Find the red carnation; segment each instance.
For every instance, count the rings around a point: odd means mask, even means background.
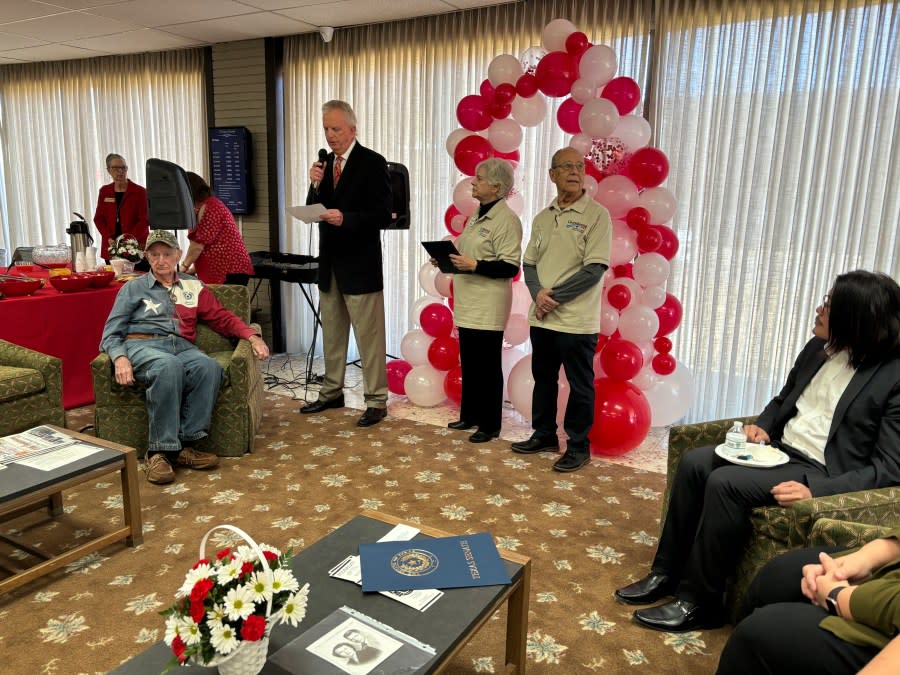
[[[195,622],[199,624],[202,620],[206,614],[206,610],[204,604],[202,600],[196,601],[192,599],[190,606],[190,614],[192,618]]]
[[[246,576],[251,574],[254,570],[254,566],[252,562],[243,562],[241,569],[241,576]]]
[[[174,654],[180,663],[184,663],[186,660],[185,652],[186,650],[186,646],[184,642],[180,636],[176,635],[172,643],[172,650]]]
[[[203,602],[214,586],[214,582],[210,579],[202,579],[196,582],[190,593],[190,598],[192,602],[196,601]]]
[[[205,558],[203,558],[199,560],[192,566],[192,569],[197,569],[200,565],[207,564],[210,562]]]
[[[263,553],[266,560],[271,563],[278,560],[278,555],[272,551],[268,550],[264,550]]]
[[[226,548],[217,552],[216,556],[218,560],[223,560],[226,558],[231,556],[231,548]]]
[[[259,615],[253,614],[245,619],[241,628],[240,633],[243,640],[248,641],[259,641],[264,635],[266,626],[266,622],[265,618]]]

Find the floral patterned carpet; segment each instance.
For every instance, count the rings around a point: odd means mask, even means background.
[[[162,638],[164,621],[157,612],[168,605],[196,556],[201,537],[213,525],[227,521],[247,530],[259,541],[283,548],[302,549],[364,509],[374,509],[456,533],[490,530],[499,547],[533,558],[527,668],[529,673],[713,673],[729,629],[675,635],[639,629],[630,622],[631,608],[615,603],[612,590],[645,574],[655,546],[664,476],[597,459],[574,475],[551,472],[552,455],[513,455],[504,439],[475,446],[466,442],[466,433],[390,416],[375,428],[356,428],[359,411],[345,408],[310,416],[297,414],[298,403],[280,395],[266,394],[264,421],[254,454],[226,460],[212,472],[178,471],[174,485],[154,486],[140,478],[145,543],[136,549],[115,545],[0,598],[0,663],[4,672],[58,674],[108,671]],[[1,526],[46,550],[57,550],[116,526],[122,519],[119,479],[113,476],[64,493],[65,516],[54,522],[39,512]],[[505,617],[501,611],[468,645],[445,673],[502,673]],[[77,429],[91,422],[91,408],[69,412],[68,427]],[[2,548],[0,556],[24,559],[23,553]]]

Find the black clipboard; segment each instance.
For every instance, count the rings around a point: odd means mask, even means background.
[[[460,255],[453,242],[446,240],[439,240],[437,241],[422,241],[421,243],[426,250],[438,263],[438,267],[441,272],[453,274],[466,273],[455,268],[449,256],[452,255]]]

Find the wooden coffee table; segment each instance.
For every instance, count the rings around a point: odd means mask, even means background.
[[[142,544],[142,526],[136,453],[134,449],[84,434],[48,425],[55,430],[100,448],[98,452],[53,470],[44,471],[14,463],[0,471],[0,523],[45,507],[54,518],[62,514],[62,491],[117,471],[120,473],[123,494],[124,526],[57,555],[51,555],[14,537],[0,534],[0,539],[38,558],[42,561],[22,570],[9,567],[4,560],[0,565],[11,575],[0,580],[0,594],[29,582],[122,539],[131,547]]]

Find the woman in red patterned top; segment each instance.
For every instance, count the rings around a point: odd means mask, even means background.
[[[214,196],[210,187],[203,178],[192,172],[187,172],[188,181],[192,192],[198,225],[188,235],[190,244],[180,267],[181,272],[188,272],[193,264],[195,275],[208,284],[220,284],[224,283],[246,285],[254,270],[248,252],[233,216],[225,204]]]

